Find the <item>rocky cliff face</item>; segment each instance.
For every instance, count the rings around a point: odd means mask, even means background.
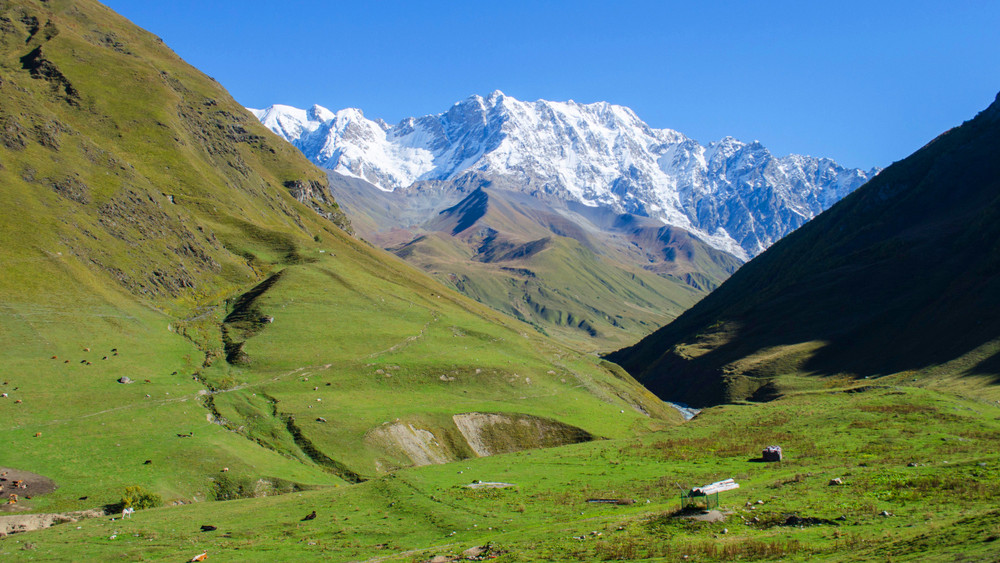
[[[308,110],[277,105],[251,112],[272,130],[291,142],[314,162],[327,169],[364,180],[387,192],[407,187],[418,181],[457,179],[470,174],[504,179],[504,185],[533,196],[553,198],[658,219],[668,225],[684,228],[715,247],[745,260],[753,257],[870,179],[878,170],[847,169],[828,159],[794,155],[777,158],[758,142],[745,143],[729,137],[704,146],[674,130],[649,128],[630,108],[605,103],[585,104],[543,101],[523,102],[495,91],[487,97],[472,96],[440,114],[406,119],[393,126],[365,118],[357,108],[332,112],[317,105]]]

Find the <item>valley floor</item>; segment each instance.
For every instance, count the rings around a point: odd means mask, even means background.
[[[922,388],[884,378],[875,382],[828,381],[769,403],[727,405],[708,409],[680,427],[644,435],[405,469],[355,485],[330,486],[265,498],[192,504],[139,511],[131,519],[95,518],[0,539],[0,560],[186,560],[205,551],[213,561],[321,560],[381,562],[447,561],[480,553],[497,561],[859,560],[990,561],[1000,560],[1000,456],[1000,403]],[[721,521],[677,518],[680,490],[734,477],[740,489],[720,493]],[[763,446],[781,444],[786,458],[780,463],[757,462]],[[476,481],[513,484],[503,488],[469,488]],[[615,499],[634,503],[593,503],[588,499]],[[201,532],[201,525],[216,526],[215,531]],[[303,520],[313,510],[317,518]]]

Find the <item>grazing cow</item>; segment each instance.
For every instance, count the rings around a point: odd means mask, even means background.
[[[133,513],[134,515],[134,511],[135,511],[133,507],[127,507],[123,509],[122,514],[122,518],[130,518]]]
[[[307,521],[315,519],[317,515],[315,510],[313,510],[310,514],[306,515],[302,520],[303,521]]]

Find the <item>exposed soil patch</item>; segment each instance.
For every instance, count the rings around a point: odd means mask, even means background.
[[[710,510],[687,516],[683,516],[683,517],[692,519],[697,521],[708,522],[721,522],[726,519],[726,515],[718,510]]]
[[[28,497],[35,497],[53,492],[56,488],[55,482],[44,476],[29,472],[6,467],[0,467],[0,485],[2,489],[0,493],[0,512],[14,512],[28,510],[23,501]],[[12,494],[19,500],[13,504],[8,504]]]
[[[399,422],[381,426],[370,431],[370,437],[374,442],[399,449],[417,466],[446,463],[450,461],[455,457],[446,444],[442,445],[434,434],[427,430],[416,427],[412,424]]]
[[[0,537],[12,534],[37,530],[49,527],[53,525],[68,522],[75,522],[81,519],[104,516],[105,512],[99,508],[90,510],[60,513],[34,514],[27,514],[0,516]]]
[[[421,427],[421,423],[402,421],[382,425],[369,431],[366,436],[366,442],[387,450],[396,456],[409,458],[414,465],[438,464],[470,457],[483,457],[529,449],[553,447],[595,440],[595,436],[584,430],[555,420],[519,413],[484,413],[474,412],[452,415],[452,425],[442,424],[430,430]]]
[[[525,449],[552,447],[595,440],[595,436],[582,429],[554,420],[522,414],[494,413],[465,413],[453,415],[453,421],[474,452],[481,457],[518,451]]]

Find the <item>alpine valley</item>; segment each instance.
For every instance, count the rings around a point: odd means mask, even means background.
[[[679,315],[728,277],[736,268],[867,181],[878,172],[846,169],[828,159],[794,155],[778,158],[757,142],[746,144],[729,137],[704,146],[676,131],[650,128],[629,108],[606,103],[522,102],[496,91],[485,98],[475,95],[436,115],[405,119],[394,126],[366,119],[357,108],[333,112],[317,105],[307,110],[279,105],[251,111],[266,126],[299,148],[310,160],[329,171],[331,190],[351,216],[357,232],[469,296],[573,344],[605,350],[630,342]]]
[[[0,0],[0,561],[343,561],[375,563],[638,561],[1000,561],[1000,304],[1000,159],[1000,101],[857,188],[870,174],[803,157],[774,158],[758,145],[726,140],[703,147],[673,132],[648,129],[626,109],[604,104],[521,103],[500,94],[466,100],[447,113],[388,126],[363,120],[358,112],[272,108],[261,124],[217,82],[182,60],[158,38],[94,0]],[[302,147],[332,143],[321,168],[269,129],[281,123]],[[733,484],[710,498],[695,491],[720,480]],[[782,462],[764,463],[762,448],[781,445]]]

